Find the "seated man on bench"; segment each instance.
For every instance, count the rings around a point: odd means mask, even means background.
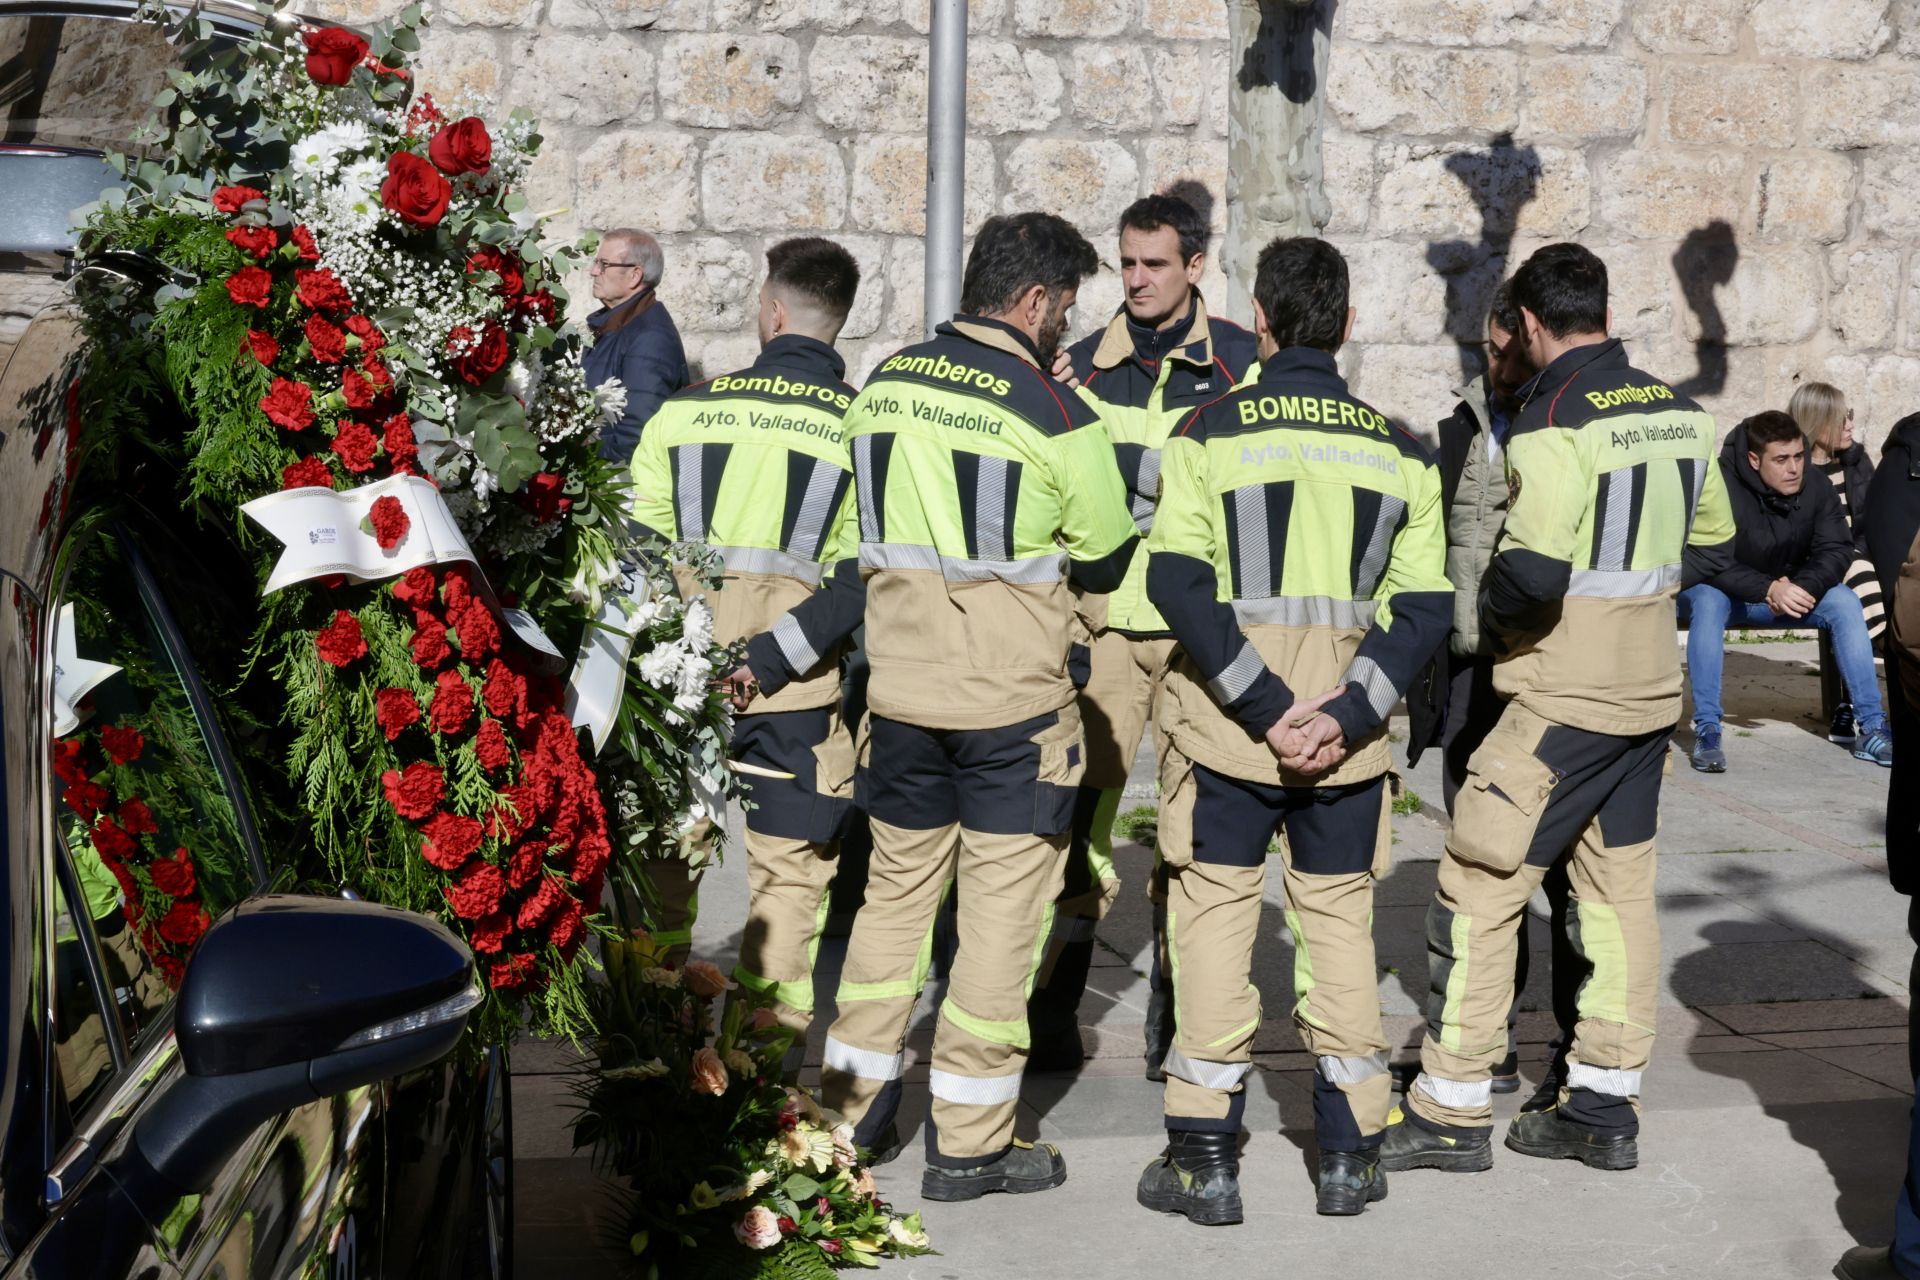
[[[1892,739],[1878,689],[1873,653],[1860,600],[1842,581],[1853,553],[1847,524],[1831,484],[1806,482],[1806,441],[1792,416],[1768,410],[1745,420],[1728,436],[1719,459],[1733,507],[1737,531],[1731,564],[1712,571],[1690,559],[1678,604],[1679,622],[1688,627],[1687,662],[1693,695],[1695,743],[1689,760],[1696,770],[1718,774],[1727,768],[1721,737],[1723,647],[1726,628],[1814,627],[1827,633],[1856,718],[1853,756],[1885,767],[1892,763]]]

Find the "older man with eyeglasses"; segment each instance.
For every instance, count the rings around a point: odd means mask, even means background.
[[[596,339],[582,359],[590,386],[597,386],[616,379],[626,388],[623,416],[602,433],[601,456],[622,465],[632,457],[645,424],[667,397],[687,386],[690,379],[681,336],[655,291],[664,273],[664,254],[655,238],[642,230],[622,228],[605,232],[590,268],[592,295],[603,305],[586,320]]]

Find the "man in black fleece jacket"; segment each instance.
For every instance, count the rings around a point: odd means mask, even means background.
[[[1729,625],[1745,628],[1808,626],[1827,631],[1858,722],[1854,756],[1884,766],[1891,764],[1892,738],[1881,704],[1871,645],[1859,599],[1842,581],[1853,554],[1851,535],[1831,485],[1806,483],[1806,442],[1795,421],[1785,413],[1769,410],[1744,421],[1729,435],[1719,459],[1736,519],[1733,563],[1712,569],[1690,555],[1678,607],[1680,622],[1689,626],[1687,660],[1694,701],[1695,744],[1690,758],[1694,769],[1718,774],[1727,768],[1720,733],[1724,633]]]

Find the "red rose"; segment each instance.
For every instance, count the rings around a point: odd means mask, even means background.
[[[306,35],[306,70],[315,83],[330,86],[340,86],[349,83],[353,69],[368,55],[369,42],[361,36],[340,28],[324,28]]]
[[[339,609],[329,624],[316,633],[316,648],[321,659],[337,667],[344,667],[369,653],[359,622],[349,611]]]
[[[444,794],[444,780],[440,770],[431,763],[416,760],[401,771],[388,770],[382,773],[383,794],[401,818],[417,821],[432,813]]]
[[[475,952],[485,954],[497,954],[503,950],[506,938],[512,929],[512,921],[506,912],[501,910],[476,922],[472,927],[467,940]]]
[[[449,872],[458,870],[478,848],[484,834],[483,824],[477,819],[442,812],[435,815],[421,827],[426,840],[421,854],[430,864]]]
[[[436,227],[445,216],[451,197],[451,186],[432,165],[411,152],[401,151],[389,156],[387,177],[380,189],[382,203],[404,222],[421,227]]]
[[[343,375],[341,393],[348,406],[356,410],[367,409],[373,406],[375,398],[375,391],[369,380],[358,371],[349,370]]]
[[[398,499],[389,494],[376,499],[369,513],[369,521],[379,546],[384,550],[391,550],[403,540],[410,527],[410,520],[403,506]]]
[[[557,313],[557,303],[551,292],[544,287],[530,292],[515,300],[512,305],[515,313],[537,324],[550,327],[554,324]]]
[[[136,728],[125,725],[116,725],[103,728],[100,735],[102,746],[111,761],[118,765],[126,765],[139,758],[144,748],[144,738]]]
[[[429,143],[429,156],[434,166],[447,175],[454,176],[466,173],[485,174],[490,166],[492,144],[484,123],[480,118],[469,116],[440,129]]]
[[[296,247],[299,259],[303,261],[317,261],[320,255],[317,245],[309,229],[303,224],[296,224],[290,234],[291,241]]]
[[[259,266],[247,266],[241,268],[228,278],[225,283],[231,300],[235,305],[250,306],[264,309],[268,303],[272,287],[272,275]]]
[[[360,339],[365,350],[376,351],[385,346],[385,338],[369,318],[363,315],[349,316],[345,323],[347,330]]]
[[[496,772],[510,763],[512,758],[507,738],[500,723],[492,719],[485,719],[476,734],[475,747],[476,754],[483,767],[490,772]]]
[[[273,336],[265,332],[249,329],[246,339],[247,345],[255,359],[261,364],[270,366],[277,357],[280,349],[279,344]]]
[[[489,985],[493,990],[513,991],[525,986],[530,980],[538,965],[537,958],[530,954],[519,953],[495,962],[489,967]]]
[[[383,428],[382,445],[396,470],[409,469],[416,465],[418,454],[417,445],[407,414],[395,414],[387,420]]]
[[[83,821],[91,823],[111,801],[112,796],[103,786],[86,779],[68,782],[64,795],[65,802]]]
[[[329,269],[320,268],[309,270],[295,270],[296,294],[304,305],[315,310],[347,310],[351,308],[351,297],[344,285]]]
[[[436,619],[424,614],[416,614],[414,636],[411,643],[412,656],[417,665],[430,670],[447,661],[452,652],[447,642],[447,628]]]
[[[225,232],[225,238],[237,247],[257,258],[265,258],[278,244],[277,234],[269,227],[234,227]]]
[[[155,860],[148,868],[149,874],[156,888],[172,897],[179,898],[187,897],[195,891],[197,877],[188,850],[182,846],[169,858]]]
[[[477,337],[468,326],[456,326],[449,334],[447,349],[456,371],[464,380],[476,385],[483,383],[505,365],[512,352],[506,332],[496,321],[489,319]]]
[[[102,818],[91,829],[91,837],[97,851],[105,858],[124,861],[136,853],[138,847],[132,836],[110,819]]]
[[[517,258],[493,246],[486,246],[471,255],[465,265],[468,276],[491,272],[499,281],[494,290],[504,297],[512,298],[520,293],[525,284],[521,265]]]
[[[392,588],[393,595],[404,603],[420,608],[433,602],[437,595],[437,584],[431,569],[425,565],[407,571]]]
[[[483,601],[474,599],[453,619],[463,661],[476,665],[479,661],[498,651],[500,644],[500,633],[491,611]]]
[[[182,900],[176,902],[158,924],[158,932],[163,939],[180,947],[190,947],[202,937],[209,926],[210,920],[204,908],[197,902]]]
[[[157,834],[158,829],[149,807],[140,797],[130,797],[119,807],[118,816],[120,823],[130,835]]]
[[[449,736],[462,732],[472,717],[474,709],[474,696],[471,688],[457,671],[442,671],[436,678],[436,686],[429,710],[429,715],[436,732]]]
[[[341,363],[346,353],[346,335],[344,331],[320,315],[315,313],[305,321],[304,331],[314,359],[327,363]]]
[[[218,187],[212,192],[211,201],[216,210],[224,214],[231,215],[239,213],[247,202],[259,200],[264,201],[266,197],[264,192],[251,186],[239,185]]]
[[[384,688],[375,692],[376,720],[386,739],[391,743],[408,727],[420,720],[421,713],[416,696],[412,691],[399,688]]]
[[[306,487],[322,487],[332,489],[334,485],[331,468],[323,455],[312,455],[283,468],[283,489]]]
[[[540,525],[570,511],[572,500],[564,495],[565,479],[556,473],[542,472],[530,478],[520,500]]]
[[[555,918],[549,928],[548,938],[562,955],[570,957],[583,938],[585,910],[579,901],[569,900],[564,908]]]
[[[312,389],[304,384],[276,376],[269,393],[259,401],[259,405],[271,421],[288,430],[303,430],[312,424],[314,416],[311,406]]]

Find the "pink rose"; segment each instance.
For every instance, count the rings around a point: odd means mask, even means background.
[[[753,1249],[769,1249],[780,1243],[781,1233],[777,1216],[767,1207],[756,1205],[748,1211],[734,1227],[736,1238],[744,1245]]]
[[[724,1095],[729,1085],[729,1077],[727,1069],[716,1050],[709,1045],[698,1050],[692,1060],[690,1071],[690,1084],[695,1091],[718,1096]]]
[[[750,1017],[749,1024],[753,1031],[763,1031],[778,1025],[778,1018],[773,1009],[762,1007],[754,1010]]]
[[[729,980],[718,967],[709,962],[700,960],[690,960],[684,965],[683,978],[687,987],[697,996],[703,999],[710,999],[734,987],[734,983]]]

